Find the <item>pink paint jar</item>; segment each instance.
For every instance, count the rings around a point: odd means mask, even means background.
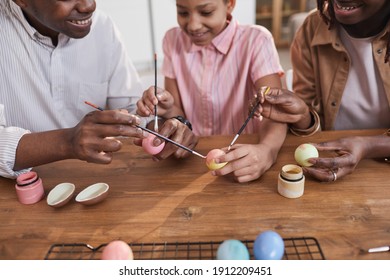
[[[31,171],[20,175],[17,177],[15,186],[18,199],[20,203],[25,204],[33,204],[41,200],[44,196],[44,190],[41,178],[40,179],[36,172]]]

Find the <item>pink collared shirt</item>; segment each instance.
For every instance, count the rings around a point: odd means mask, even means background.
[[[262,77],[276,73],[281,75],[283,71],[279,61],[279,57],[271,33],[265,28],[261,26],[240,26],[237,21],[231,20],[227,27],[212,42],[209,46],[203,47],[193,45],[187,35],[177,26],[166,33],[163,41],[164,59],[162,70],[164,76],[172,79],[176,79],[185,115],[192,124],[194,133],[199,136],[236,134],[248,116],[248,105],[255,92],[255,82]],[[258,132],[259,120],[251,119],[243,133],[253,133]]]

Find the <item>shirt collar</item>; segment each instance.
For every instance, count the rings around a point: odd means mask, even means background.
[[[9,1],[11,11],[14,15],[21,23],[29,35],[34,38],[35,33],[37,33],[37,32],[27,21],[24,16],[21,8],[15,3],[11,0],[7,0]]]
[[[212,40],[211,45],[217,50],[221,53],[225,55],[228,51],[233,41],[234,36],[237,29],[238,23],[235,19],[234,21],[231,15],[227,19],[227,25],[225,29]],[[186,39],[187,48],[189,52],[196,52],[204,48],[204,46],[199,46],[192,43],[188,37],[188,35]]]
[[[329,30],[329,28],[327,24],[326,25],[324,21],[320,21],[322,22],[318,25],[313,37],[311,44],[312,47],[316,46],[321,45],[331,44],[337,48],[341,43],[338,34],[338,29],[336,24],[332,29]],[[375,36],[376,38],[381,39],[389,33],[390,33],[390,20],[387,24],[387,25],[383,31],[377,36]]]
[[[8,0],[10,4],[10,7],[11,11],[20,22],[22,24],[26,31],[33,40],[36,40],[49,47],[53,48],[56,46],[53,46],[51,38],[48,37],[41,34],[33,27],[29,24],[24,15],[21,8],[16,4],[15,4],[13,0]],[[58,42],[62,44],[64,44],[69,41],[69,37],[63,34],[59,34]]]

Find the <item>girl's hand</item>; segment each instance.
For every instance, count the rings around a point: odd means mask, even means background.
[[[174,102],[173,96],[167,91],[161,88],[157,88],[157,98],[155,92],[155,87],[151,86],[145,91],[144,91],[143,95],[140,100],[137,101],[137,114],[144,117],[156,114],[155,113],[155,105],[157,105],[157,111],[158,115],[162,117],[166,117],[166,114],[173,108]]]
[[[242,183],[252,181],[257,179],[260,177],[274,164],[276,156],[270,147],[269,147],[264,144],[259,144],[255,145],[251,144],[237,144],[232,146],[231,150],[227,153],[227,148],[222,149],[228,154],[223,155],[216,159],[216,163],[228,162],[229,163],[222,168],[214,171],[211,173],[216,176],[223,176],[231,173],[236,181]]]

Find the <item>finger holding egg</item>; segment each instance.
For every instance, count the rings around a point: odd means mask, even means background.
[[[225,155],[226,153],[221,149],[211,149],[206,156],[206,165],[208,168],[208,169],[212,171],[220,169],[226,165],[228,163],[226,162],[221,162],[218,160],[217,159],[221,156]]]
[[[146,152],[151,155],[155,155],[159,153],[163,150],[165,146],[165,142],[161,142],[161,144],[157,146],[153,145],[155,144],[153,143],[156,137],[155,135],[151,134],[150,133],[147,137],[142,140],[142,146],[145,152]]]

